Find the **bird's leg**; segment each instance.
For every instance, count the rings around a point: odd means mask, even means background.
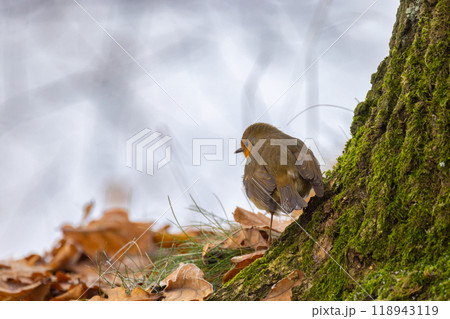
[[[268,241],[270,247],[271,244],[271,238],[272,226],[274,213],[270,213],[271,215],[269,230],[269,237]]]

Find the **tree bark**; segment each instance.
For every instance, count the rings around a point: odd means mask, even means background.
[[[298,300],[369,300],[373,299],[394,300],[450,300],[450,272],[449,239],[450,229],[449,126],[450,0],[401,0],[390,44],[389,56],[382,61],[371,79],[372,87],[365,100],[356,107],[351,129],[352,135],[334,169],[327,173],[326,184],[328,190],[323,198],[313,198],[303,214],[296,223],[291,224],[265,255],[240,273],[212,296],[211,300],[261,300],[268,294],[271,286],[297,268],[305,273],[304,283],[293,290],[293,299]]]

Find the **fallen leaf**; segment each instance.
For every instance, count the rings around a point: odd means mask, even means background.
[[[145,256],[127,255],[114,263],[112,267],[110,263],[106,260],[95,264],[88,259],[71,266],[67,270],[75,274],[79,281],[83,282],[89,285],[93,283],[99,285],[99,276],[101,273],[100,288],[105,289],[112,285],[121,286],[121,278],[117,274],[123,274],[132,273],[134,281],[143,278],[143,272],[150,267],[152,267],[151,261]]]
[[[258,250],[268,248],[269,246],[268,242],[268,238],[266,232],[259,229],[253,228],[248,228],[240,230],[235,236],[228,238],[225,242],[223,246],[225,248],[253,248]]]
[[[269,248],[268,237],[262,236],[267,234],[258,229],[251,228],[249,229],[244,229],[243,231],[245,238],[242,247],[249,247],[258,250]]]
[[[204,245],[202,249],[202,258],[204,258],[212,248],[216,247],[216,244],[212,243],[208,243]]]
[[[107,289],[103,289],[103,290],[109,298],[104,298],[100,296],[95,296],[89,300],[94,301],[154,301],[161,300],[162,296],[153,293],[149,293],[145,291],[139,287],[134,288],[130,294],[130,295],[127,294],[125,288],[121,287],[117,287],[115,288]]]
[[[234,236],[232,236],[227,239],[223,245],[223,247],[228,249],[235,248],[240,248],[244,242],[245,238],[245,235],[243,230],[241,230]]]
[[[27,284],[17,280],[10,279],[6,281],[2,280],[0,282],[0,300],[7,300],[11,301],[18,300],[35,300],[39,301],[44,299],[48,292],[50,287],[48,284],[44,284],[41,280],[30,284]]]
[[[67,300],[88,299],[97,294],[100,289],[107,289],[111,283],[117,285],[121,284],[121,277],[116,274],[133,273],[133,280],[141,280],[149,268],[154,266],[147,254],[140,254],[152,247],[151,234],[144,234],[137,242],[141,250],[136,245],[128,247],[127,243],[131,243],[147,230],[151,223],[137,223],[129,221],[127,212],[118,208],[108,212],[98,220],[91,221],[88,225],[78,227],[64,226],[64,237],[51,250],[42,256],[34,254],[19,260],[0,261],[0,300]],[[126,300],[154,300],[162,298],[137,289]],[[127,248],[119,252],[128,252],[119,259],[109,259],[102,255],[96,255],[100,250],[111,256],[124,246]],[[85,217],[92,208],[89,204],[85,209]],[[99,279],[99,271],[103,275]]]
[[[20,260],[10,261],[9,263],[5,263],[0,270],[0,281],[6,281],[11,280],[20,282],[26,284],[31,284],[46,278],[51,274],[48,267],[44,265],[30,266],[25,258]]]
[[[76,264],[71,266],[66,269],[74,274],[76,274],[76,278],[80,281],[85,283],[88,285],[99,282],[99,270],[98,266],[92,263],[93,262],[89,260],[86,260],[79,262]],[[107,276],[108,281],[110,278],[111,280],[111,276]],[[109,285],[104,286],[108,287]]]
[[[108,300],[113,301],[115,301],[126,300],[126,299],[131,297],[131,296],[127,294],[125,288],[123,287],[115,287],[117,288],[105,289],[104,290],[108,297]]]
[[[79,249],[73,244],[63,239],[58,244],[57,248],[52,251],[53,256],[49,264],[49,268],[53,270],[62,269],[69,266],[74,264],[80,259],[81,253]]]
[[[260,258],[264,255],[265,251],[266,250],[262,250],[252,253],[240,256],[234,257],[230,261],[236,265],[226,273],[223,277],[223,283],[227,282],[236,276],[241,270],[245,268],[249,265],[254,261]]]
[[[261,250],[253,253],[248,254],[240,256],[236,256],[232,258],[231,257],[231,262],[235,264],[237,266],[235,267],[244,268],[257,259],[261,258],[265,254],[266,250]]]
[[[61,271],[57,271],[55,275],[50,276],[49,279],[51,284],[52,294],[51,298],[58,296],[66,292],[71,289],[75,286],[81,283],[87,283],[84,281],[82,281],[78,273],[69,273]],[[98,288],[97,285],[94,287]],[[98,281],[94,282],[97,283]]]
[[[263,300],[266,301],[292,301],[292,288],[299,286],[302,282],[304,276],[303,272],[299,270],[295,270],[272,286],[272,287],[269,293]]]
[[[250,228],[269,229],[270,223],[270,218],[258,212],[257,214],[246,210],[240,207],[237,207],[234,212],[233,216],[236,221],[241,224],[243,228]],[[272,232],[275,232],[281,234],[284,230],[286,226],[274,217],[272,225]]]
[[[171,248],[175,246],[178,246],[183,243],[189,240],[194,239],[200,235],[200,232],[196,230],[186,230],[185,233],[173,234],[167,232],[168,227],[164,227],[162,232],[160,229],[158,232],[153,232],[152,236],[154,244],[159,246],[163,248]]]
[[[282,224],[286,226],[286,227],[299,218],[303,213],[303,209],[299,209],[301,210],[294,210],[290,213],[290,217],[291,215],[292,219],[287,220]]]
[[[42,284],[29,292],[25,295],[21,296],[20,298],[15,300],[26,301],[43,301],[48,299],[47,296],[49,293],[50,288],[50,284],[46,283],[47,284]]]
[[[36,255],[32,255],[19,260],[14,260],[9,262],[3,263],[0,272],[0,300],[48,300],[56,294],[61,294],[66,292],[75,282],[71,276],[60,271],[53,275],[51,271],[52,268]],[[53,251],[61,251],[59,248]]]
[[[203,271],[193,264],[188,264],[180,263],[179,267],[172,273],[159,283],[162,286],[166,286],[163,291],[165,298],[164,300],[171,301],[183,301],[204,300],[213,293],[213,285],[205,280]]]
[[[84,224],[88,218],[93,208],[94,204],[93,200],[84,206],[83,211],[84,211],[83,214],[81,224]]]
[[[233,215],[235,221],[241,224],[243,228],[255,228],[263,230],[269,230],[270,222],[270,218],[264,215],[259,212],[256,214],[237,206]],[[272,235],[279,236],[283,232],[285,228],[297,219],[298,219],[303,212],[302,208],[301,210],[294,210],[289,214],[291,218],[285,220],[279,219],[275,216],[274,217],[272,225]],[[304,200],[308,203],[311,198],[315,196],[314,190],[311,190],[309,196]]]
[[[98,253],[105,251],[110,258],[120,251],[127,252],[127,254],[132,254],[137,255],[150,250],[153,245],[149,228],[153,224],[152,222],[142,223],[131,222],[128,217],[128,213],[122,209],[113,209],[105,213],[100,219],[92,221],[85,226],[75,228],[69,225],[63,226],[62,230],[64,235],[64,238],[75,243],[80,246],[85,254],[94,259],[95,259]]]
[[[88,300],[91,301],[108,301],[108,299],[106,298],[104,298],[98,295],[95,296]]]
[[[309,202],[311,198],[315,196],[316,194],[314,190],[315,189],[311,189],[311,190],[308,196],[305,200],[307,203]]]
[[[58,282],[67,282],[71,280],[72,279],[71,276],[66,273],[65,273],[61,271],[57,271],[55,275]]]
[[[74,286],[70,288],[64,293],[58,296],[51,299],[49,300],[54,301],[63,301],[76,300],[79,298],[86,292],[87,288],[85,284],[81,283],[79,284]]]
[[[28,265],[33,266],[44,263],[43,259],[40,255],[34,254],[33,254],[23,258],[23,259],[27,261]]]

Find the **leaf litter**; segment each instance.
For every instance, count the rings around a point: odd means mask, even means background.
[[[222,282],[227,283],[243,269],[259,258],[263,257],[269,246],[268,235],[270,219],[261,213],[253,213],[237,206],[233,216],[239,227],[226,234],[223,228],[213,230],[197,229],[182,229],[181,233],[169,233],[170,224],[153,231],[153,222],[134,222],[130,220],[126,210],[118,208],[106,211],[99,219],[88,221],[94,204],[90,202],[85,206],[80,226],[63,225],[61,229],[63,236],[51,250],[41,255],[33,254],[18,260],[0,261],[0,300],[47,300],[56,301],[79,300],[108,301],[206,300],[213,292],[213,285],[205,279],[205,274],[196,264],[188,261],[189,247],[186,243],[192,242],[201,249],[200,265],[212,265],[229,253],[236,251],[231,259],[232,268],[222,272]],[[274,285],[266,300],[285,300],[290,298],[292,288],[299,282],[294,279],[295,275],[291,274]],[[274,219],[272,234],[276,239],[293,220],[283,221]],[[167,264],[176,262],[176,255],[171,255],[178,247],[184,262],[179,262],[177,268],[168,274],[165,271]],[[166,262],[161,272],[155,272],[154,257]],[[219,231],[222,236],[216,236]],[[206,235],[209,239],[201,238]],[[167,256],[161,255],[165,251]]]

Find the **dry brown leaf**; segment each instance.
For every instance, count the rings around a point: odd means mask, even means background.
[[[223,285],[235,277],[242,269],[234,267],[233,268],[226,272],[223,277],[222,280]]]
[[[81,224],[84,224],[85,222],[88,218],[93,208],[94,204],[93,200],[84,206],[83,210],[83,214]]]
[[[26,294],[27,295],[23,295],[18,299],[15,300],[28,301],[41,301],[48,300],[47,296],[48,296],[50,289],[50,284],[46,283],[42,284],[34,289],[33,289]]]
[[[269,247],[268,240],[266,232],[259,229],[253,228],[247,228],[241,230],[233,237],[228,238],[223,245],[224,248],[253,248],[257,250],[265,249]]]
[[[90,299],[88,300],[91,301],[108,301],[108,299],[106,298],[104,298],[98,295],[94,296]]]
[[[229,249],[236,248],[240,248],[244,242],[245,238],[245,235],[243,230],[240,230],[236,235],[228,238],[223,245],[223,248],[231,248]]]
[[[98,265],[96,265],[89,260],[83,260],[83,261],[71,266],[67,270],[75,274],[77,279],[81,282],[83,282],[89,285],[93,283],[99,285],[99,271],[101,271],[102,277],[101,275],[100,286],[103,289],[109,288],[112,284],[117,286],[121,285],[121,281],[120,277],[116,275],[116,270],[120,273],[125,273],[125,265],[121,263],[114,264],[114,269],[110,268],[108,272],[107,269],[111,266],[107,262],[103,262]],[[133,264],[133,267],[127,269],[135,274],[136,272],[136,278],[142,275],[138,271],[137,266]]]
[[[11,279],[6,281],[2,280],[0,282],[0,300],[19,300],[21,297],[26,295],[34,289],[35,289],[43,284],[41,282],[37,282],[29,284],[25,284],[21,282],[16,280]]]
[[[28,261],[24,259],[19,260],[14,260],[3,264],[0,270],[0,281],[8,281],[9,279],[21,282],[25,284],[29,284],[34,283],[43,279],[51,275],[49,268],[44,265],[37,265],[35,266],[29,265]]]
[[[240,256],[234,257],[230,261],[236,265],[226,273],[223,277],[223,283],[227,282],[236,276],[241,270],[245,268],[249,265],[254,261],[260,258],[264,255],[265,251],[266,250],[262,250],[252,253]]]
[[[84,283],[80,281],[80,277],[75,273],[66,273],[62,271],[58,271],[53,275],[49,266],[41,263],[37,258],[31,258],[27,257],[23,259],[3,264],[4,268],[0,269],[0,300],[49,300],[53,298],[56,300],[69,300],[78,298],[76,293],[80,288],[70,291],[76,286],[80,284],[86,287]],[[62,251],[61,249],[55,249],[55,253]],[[92,296],[92,290],[90,290],[88,296]],[[93,289],[99,289],[95,285]]]
[[[315,196],[316,194],[314,190],[315,189],[311,189],[311,190],[308,196],[305,200],[307,203],[309,202],[311,198]]]
[[[94,283],[99,284],[99,270],[102,274],[100,284],[102,289],[110,287],[112,285],[121,286],[121,281],[120,276],[116,276],[116,272],[123,274],[128,272],[133,274],[133,278],[137,280],[144,277],[144,272],[153,266],[152,262],[147,256],[127,255],[118,261],[114,262],[113,266],[107,261],[99,262],[97,265],[88,259],[81,261],[74,265],[71,266],[66,269],[75,274],[80,281],[89,284]]]
[[[33,267],[25,265],[26,260],[12,261],[9,267],[0,270],[0,300],[69,300],[76,299],[81,295],[80,288],[75,287],[80,284],[86,289],[85,283],[80,280],[79,273],[68,274],[58,270],[54,276],[46,267],[40,266]],[[86,298],[96,294],[99,288],[95,285],[90,290],[86,290]]]
[[[76,278],[80,281],[88,284],[89,285],[92,283],[98,283],[99,279],[99,270],[98,266],[94,264],[89,260],[85,260],[69,267],[68,270],[73,273],[76,274]],[[111,277],[107,277],[108,281]],[[106,270],[108,268],[101,268]]]
[[[52,251],[53,256],[49,264],[49,268],[53,270],[62,269],[71,265],[77,263],[81,255],[80,250],[73,244],[63,239],[58,244],[57,248]]]
[[[257,259],[261,258],[265,254],[266,250],[262,250],[252,253],[240,256],[236,256],[232,258],[231,257],[231,262],[235,264],[237,266],[235,267],[244,268],[250,264]]]
[[[74,286],[70,288],[64,293],[58,296],[51,299],[49,300],[54,301],[63,301],[76,300],[82,296],[86,291],[86,285],[82,283],[79,284]]]
[[[237,207],[234,212],[233,216],[236,221],[241,224],[243,228],[255,228],[268,229],[270,224],[270,218],[258,212],[257,214],[246,210],[240,207]],[[272,230],[278,233],[282,233],[286,227],[274,217],[272,226]]]
[[[132,240],[138,238],[152,223],[134,223],[129,221],[127,213],[119,208],[108,212],[101,218],[81,227],[75,228],[68,226],[64,227],[64,236],[51,251],[42,256],[34,254],[19,260],[0,262],[0,300],[62,300],[87,299],[98,293],[99,269],[103,272],[111,266],[104,261],[94,258],[93,254],[105,250],[109,255],[113,254],[124,245]],[[120,283],[120,279],[114,272],[124,273],[132,270],[135,280],[144,275],[139,272],[152,267],[152,262],[146,254],[137,254],[141,252],[136,246],[132,246],[127,253],[120,260],[116,260],[112,270],[102,275],[101,288],[107,288],[106,280],[112,283]],[[147,293],[141,293],[138,288],[127,300],[154,300],[160,298]],[[138,243],[143,252],[151,247],[151,236],[147,234],[142,236]],[[92,208],[89,204],[85,209],[85,217]],[[85,288],[92,283],[96,284],[90,289]]]
[[[81,279],[78,273],[71,272],[69,273],[61,271],[57,271],[56,274],[49,277],[53,294],[52,298],[53,297],[58,296],[66,292],[71,289],[75,286],[81,283],[87,283]],[[94,282],[97,283],[98,281],[91,281],[90,283]],[[97,286],[94,288],[98,288]]]
[[[262,300],[267,301],[292,301],[292,288],[299,286],[302,282],[304,276],[303,272],[299,270],[292,271],[290,274],[273,285],[268,295]]]
[[[57,276],[52,275],[49,265],[44,264],[43,259],[36,255],[32,255],[22,259],[3,263],[0,272],[0,300],[47,300],[51,297],[50,292],[50,288],[62,288],[58,291],[64,290],[58,282]],[[59,273],[58,277],[62,277]]]
[[[240,207],[237,207],[233,215],[235,220],[236,221],[241,224],[243,228],[254,228],[268,230],[270,225],[270,218],[258,212],[257,214],[244,209]],[[275,216],[273,220],[272,229],[272,235],[278,236],[284,231],[286,227],[296,220],[303,212],[303,210],[295,210],[290,214],[291,218],[284,220],[279,219]],[[308,204],[311,198],[315,196],[313,188],[305,200]]]
[[[303,209],[299,209],[301,210],[295,210],[290,213],[290,216],[294,219],[292,219],[287,220],[283,223],[286,224],[286,227],[299,218],[303,213]]]
[[[213,285],[205,280],[203,271],[193,264],[188,264],[180,263],[179,267],[172,273],[159,283],[162,286],[166,286],[163,292],[166,300],[169,301],[185,301],[204,300],[213,293]]]
[[[204,245],[202,249],[202,259],[206,259],[205,258],[210,251],[212,249],[218,246],[216,245],[218,244],[212,243],[208,243]]]
[[[0,300],[45,300],[50,288],[49,284],[51,273],[47,267],[40,265],[30,265],[30,260],[29,257],[19,260],[2,263],[2,266],[0,270]]]
[[[89,300],[94,301],[154,301],[161,300],[162,296],[153,293],[149,293],[145,291],[139,287],[134,288],[130,295],[127,294],[125,288],[121,287],[114,288],[108,289],[103,289],[103,290],[109,298],[104,298],[99,296],[95,296]]]
[[[55,275],[57,282],[68,282],[73,278],[70,275],[61,271],[57,271]]]
[[[2,280],[0,282],[0,300],[8,300],[12,301],[17,300],[44,300],[50,288],[50,284],[44,284],[41,280],[30,284],[24,283],[18,280],[10,279],[6,281]]]
[[[90,257],[96,259],[97,253],[105,251],[110,258],[121,249],[129,254],[137,255],[150,250],[152,246],[151,232],[147,229],[153,224],[151,222],[141,223],[131,222],[128,217],[128,213],[122,209],[114,209],[105,213],[100,219],[92,221],[85,226],[75,228],[69,225],[63,226],[62,230],[65,238],[81,246],[84,253]],[[136,244],[131,244],[136,238],[139,238]]]
[[[168,227],[167,226],[163,232],[159,231],[152,234],[153,238],[153,242],[157,245],[163,248],[170,248],[176,246],[178,246],[184,242],[188,241],[188,240],[197,238],[200,234],[200,232],[196,230],[187,230],[185,233],[173,234],[167,232]]]
[[[23,259],[29,264],[27,265],[33,266],[37,266],[39,264],[43,265],[42,264],[44,263],[43,259],[40,255],[34,254],[28,256],[24,258]]]
[[[245,229],[243,230],[245,237],[242,247],[249,247],[254,249],[257,250],[265,249],[269,247],[268,238],[266,237],[266,233],[258,229],[250,228],[249,229]]]

